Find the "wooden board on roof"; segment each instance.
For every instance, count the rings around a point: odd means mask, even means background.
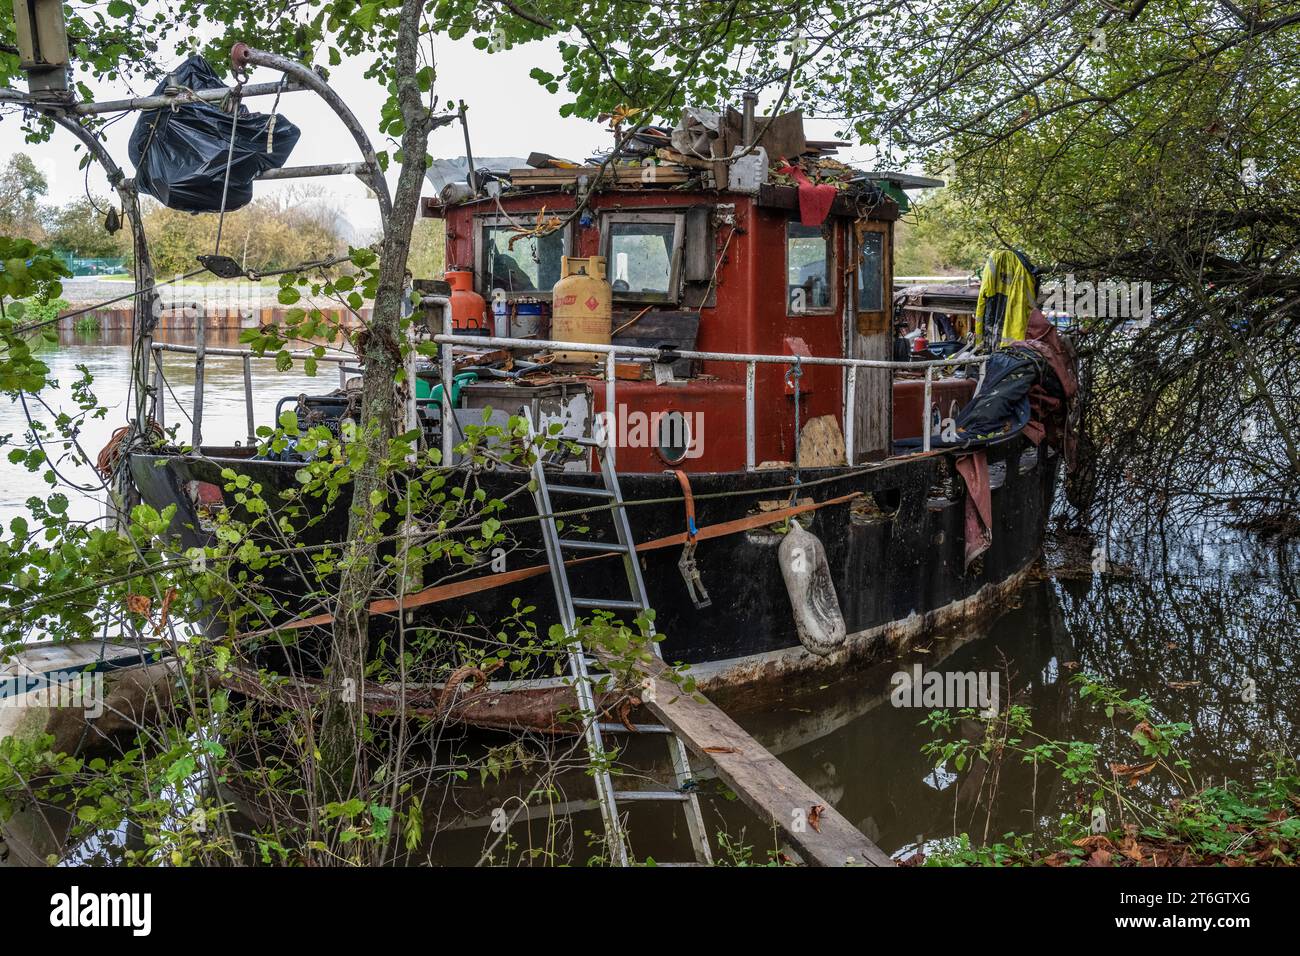
[[[649,167],[622,165],[605,168],[603,179],[612,179],[620,185],[640,184],[655,185],[676,185],[689,181],[691,173],[682,166],[661,164]],[[583,166],[570,169],[515,169],[508,171],[514,186],[553,186],[574,184],[581,177],[592,179],[601,174],[601,168],[597,166]]]

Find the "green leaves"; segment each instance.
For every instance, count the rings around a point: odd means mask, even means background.
[[[198,765],[193,755],[185,754],[173,763],[166,772],[165,779],[173,785],[179,785],[195,773]]]
[[[0,304],[6,315],[0,319],[0,392],[13,396],[20,392],[36,393],[44,387],[50,369],[34,355],[28,327],[47,321],[51,317],[42,308],[27,310],[19,300],[30,299],[39,307],[56,300],[62,290],[60,279],[70,274],[62,261],[52,251],[20,238],[0,236]]]
[[[363,3],[352,17],[352,22],[365,31],[373,28],[376,19],[379,13],[379,3]]]

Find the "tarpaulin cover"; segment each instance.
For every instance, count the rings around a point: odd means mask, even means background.
[[[780,168],[779,172],[796,179],[802,226],[822,226],[838,193],[837,189],[831,184],[814,184],[798,166],[787,165]]]
[[[1070,405],[1077,393],[1077,377],[1073,350],[1038,309],[1033,309],[1028,318],[1026,339],[1004,347],[990,357],[982,386],[953,421],[955,429],[947,432],[950,437],[932,435],[931,447],[977,447],[1022,432],[1036,445],[1046,437],[1050,445],[1069,451],[1066,424]],[[902,452],[922,446],[922,438],[908,438],[894,443]]]
[[[1030,418],[1029,391],[1040,377],[1040,368],[1035,356],[1018,350],[1004,349],[993,354],[987,363],[984,381],[975,395],[953,420],[953,430],[945,430],[947,435],[932,434],[931,447],[956,447],[973,448],[1012,436],[1024,429]],[[901,451],[922,447],[922,437],[901,439],[895,444]]]
[[[279,115],[253,113],[240,104],[231,154],[232,116],[221,109],[219,103],[194,102],[142,113],[129,140],[129,156],[136,169],[136,182],[141,189],[170,208],[191,212],[221,211],[228,155],[232,158],[224,209],[235,210],[252,200],[252,182],[257,176],[286,162],[300,135],[298,128]],[[194,54],[172,73],[171,84],[193,90],[216,89],[226,86],[202,57]],[[154,89],[155,96],[165,93],[169,81],[165,80]]]

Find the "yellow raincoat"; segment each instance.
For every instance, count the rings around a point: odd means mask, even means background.
[[[977,342],[984,337],[984,314],[990,298],[1002,294],[1007,301],[1002,326],[1001,345],[1013,341],[1022,341],[1026,338],[1029,316],[1036,303],[1034,279],[1013,250],[1001,249],[991,254],[983,271],[975,312],[975,332]]]

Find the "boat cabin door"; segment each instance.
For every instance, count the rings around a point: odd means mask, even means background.
[[[846,357],[889,361],[893,351],[892,310],[892,223],[862,219],[854,223],[850,231],[849,268],[846,272],[845,319]],[[893,372],[889,369],[858,368],[855,386],[853,426],[854,432],[853,448],[856,461],[877,460],[888,456],[892,450]]]

